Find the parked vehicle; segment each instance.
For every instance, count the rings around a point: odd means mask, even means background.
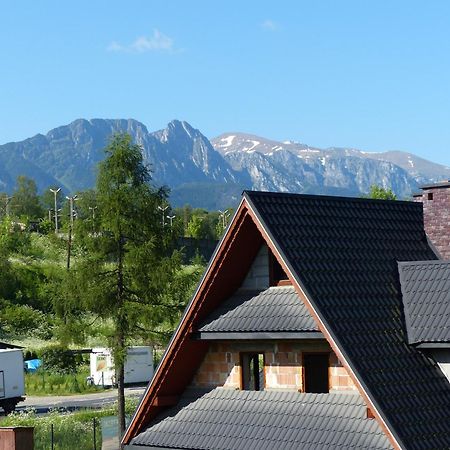
[[[125,375],[124,384],[147,383],[153,376],[153,352],[151,347],[145,346],[136,346],[127,348],[127,355],[124,368]],[[93,348],[90,357],[90,375],[86,382],[100,386],[116,386],[114,361],[110,349],[104,348]]]
[[[24,364],[22,351],[19,349],[0,349],[0,406],[4,411],[7,414],[15,410],[16,405],[21,401],[25,400]]]

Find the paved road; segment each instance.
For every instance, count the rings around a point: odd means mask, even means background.
[[[115,402],[117,398],[117,389],[112,389],[96,393],[65,396],[28,396],[24,402],[20,402],[16,409],[21,410],[27,408],[35,408],[39,412],[46,412],[52,408],[66,408],[72,410],[72,409],[87,408],[98,408]],[[145,387],[132,387],[125,389],[125,394],[127,397],[132,396],[139,398],[145,391]]]

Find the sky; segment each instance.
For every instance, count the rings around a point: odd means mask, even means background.
[[[400,0],[234,1],[128,0],[26,1],[0,2],[0,144],[23,139],[81,118],[134,118],[144,123],[150,131],[163,128],[172,119],[186,120],[210,139],[224,132],[242,131],[277,140],[293,140],[319,147],[337,146],[358,148],[367,151],[405,150],[450,167],[450,1]]]

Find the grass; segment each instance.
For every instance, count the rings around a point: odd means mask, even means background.
[[[83,410],[72,413],[59,410],[54,410],[44,416],[38,415],[32,410],[13,413],[6,417],[0,421],[0,426],[29,426],[34,427],[34,438],[35,450],[48,450],[51,446],[51,440],[52,426],[53,424],[54,446],[54,450],[93,450],[94,426],[94,418],[96,426],[96,448],[100,449],[102,445],[101,426],[101,417],[117,416],[117,404],[112,406],[98,410]],[[126,414],[131,415],[137,407],[137,398],[126,399]]]
[[[66,395],[90,393],[102,391],[104,389],[97,386],[89,386],[86,382],[86,377],[90,374],[86,371],[75,374],[66,375],[49,373],[45,371],[38,370],[38,372],[25,374],[25,389],[26,395],[36,396],[57,395]]]

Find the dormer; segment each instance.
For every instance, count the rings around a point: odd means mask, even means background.
[[[403,262],[399,263],[399,270],[407,333],[408,343],[420,349],[433,358],[450,382],[450,261],[433,260],[431,261],[423,261]]]

